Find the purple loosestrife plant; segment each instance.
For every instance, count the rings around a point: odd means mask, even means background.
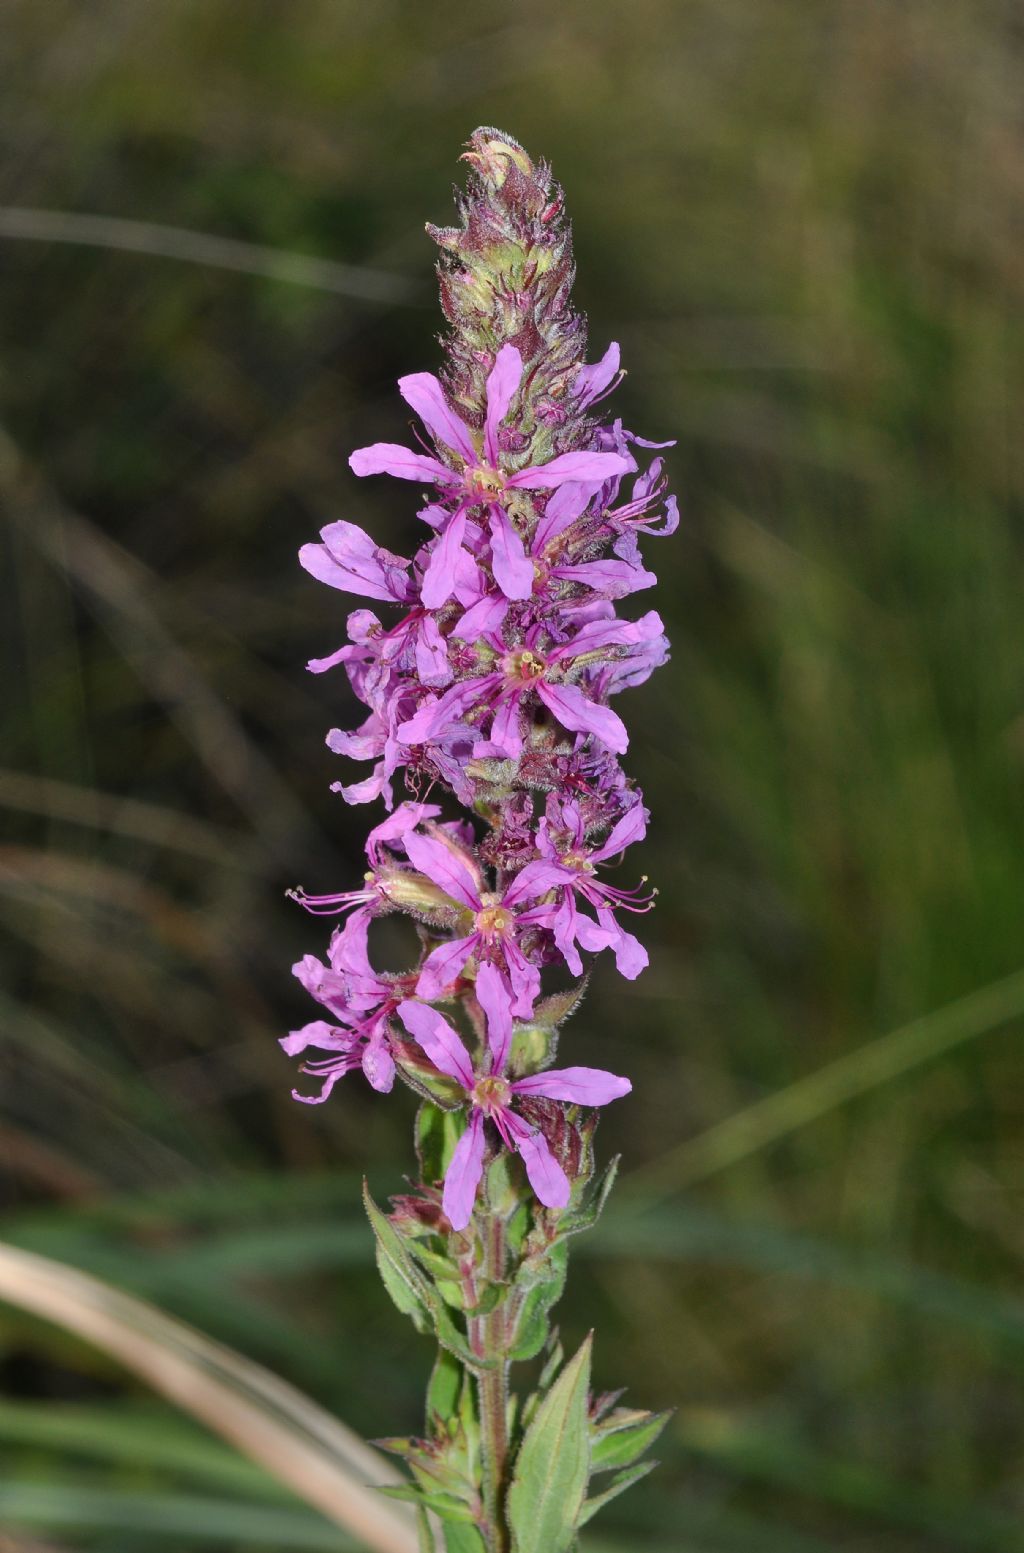
[[[449,327],[441,378],[422,371],[399,379],[399,392],[417,417],[417,448],[381,442],[351,454],[353,472],[408,480],[421,490],[421,540],[411,558],[388,553],[352,522],[335,521],[299,553],[304,568],[329,586],[388,607],[387,620],[363,606],[348,615],[348,643],[308,667],[317,674],[341,665],[368,715],[354,732],[330,731],[331,750],[373,764],[368,778],[337,787],[349,804],[381,800],[388,815],[369,832],[362,886],[336,895],[294,894],[314,914],[348,914],[331,938],[325,963],[307,954],[294,973],[328,1014],[283,1039],[311,1081],[295,1098],[317,1104],[354,1068],[381,1092],[400,1079],[422,1098],[416,1124],[417,1184],[385,1213],[366,1195],[383,1280],[398,1307],[439,1341],[423,1437],[384,1442],[407,1461],[414,1481],[396,1492],[418,1505],[423,1549],[460,1553],[564,1553],[595,1510],[651,1467],[640,1459],[665,1419],[589,1393],[589,1341],[566,1362],[549,1317],[565,1281],[567,1238],[596,1221],[617,1163],[597,1173],[592,1146],[598,1108],[629,1093],[629,1079],[591,1066],[553,1067],[560,1025],[581,1000],[586,956],[611,949],[619,973],[634,979],[648,958],[624,917],[650,909],[652,895],[610,883],[608,872],[647,828],[642,794],[620,765],[629,733],[610,701],[665,661],[668,645],[656,612],[623,619],[617,603],[655,583],[640,556],[639,535],[673,533],[679,517],[653,449],[598,409],[621,378],[617,344],[588,366],[585,323],[570,302],[574,268],[560,189],[510,136],[482,128],[469,141],[470,181],[456,229],[428,229],[440,246],[441,301]],[[375,971],[368,952],[374,918],[397,910],[419,923],[420,962],[403,975]],[[509,1366],[542,1355],[538,1387],[522,1402],[508,1393]],[[464,812],[445,819],[444,793]]]

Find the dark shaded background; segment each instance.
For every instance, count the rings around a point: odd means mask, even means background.
[[[552,162],[567,191],[594,351],[619,338],[630,373],[618,400],[628,425],[680,441],[670,460],[685,519],[675,540],[649,545],[674,660],[623,706],[654,820],[643,864],[662,890],[647,932],[653,966],[635,986],[602,967],[574,1030],[598,1062],[629,1070],[636,1093],[602,1124],[601,1147],[626,1155],[618,1209],[578,1255],[562,1320],[569,1342],[598,1327],[597,1378],[646,1405],[679,1405],[659,1473],[598,1520],[586,1548],[727,1553],[1024,1549],[1021,1056],[1024,849],[1021,588],[1024,37],[1019,6],[999,0],[675,0],[494,4],[249,0],[6,0],[0,49],[0,492],[3,504],[2,1195],[1,1236],[102,1273],[280,1370],[366,1434],[415,1428],[430,1354],[378,1291],[356,1190],[364,1168],[379,1197],[400,1186],[414,1103],[352,1082],[318,1113],[294,1106],[276,1035],[310,1015],[287,967],[323,934],[282,896],[287,884],[340,888],[359,875],[367,810],[345,810],[321,732],[356,720],[341,678],[309,679],[301,665],[338,644],[349,602],[311,583],[294,554],[324,521],[346,515],[402,551],[414,530],[411,503],[394,484],[353,480],[347,451],[405,428],[394,377],[438,363],[429,220],[446,221],[460,144],[478,123],[496,123]],[[0,1522],[20,1549],[36,1534],[109,1553],[266,1547],[259,1513],[225,1490],[218,1522],[185,1458],[132,1460],[96,1441],[178,1421],[104,1361],[53,1329],[6,1310],[0,1317]],[[250,253],[183,238],[186,259],[123,250],[140,232],[75,224],[87,212],[259,245]],[[275,278],[222,265],[286,265],[275,253],[330,261]],[[406,948],[386,928],[380,953],[397,966]]]

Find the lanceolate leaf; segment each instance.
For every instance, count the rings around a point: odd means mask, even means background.
[[[378,1243],[377,1252],[377,1264],[381,1279],[395,1306],[401,1313],[410,1317],[419,1332],[423,1333],[429,1330],[428,1313],[414,1286],[402,1277],[397,1267],[385,1253],[382,1246]]]
[[[488,1367],[486,1363],[475,1356],[446,1308],[445,1303],[428,1277],[416,1264],[393,1225],[377,1206],[364,1183],[364,1201],[377,1241],[384,1279],[399,1309],[406,1310],[400,1300],[417,1301],[408,1313],[413,1314],[420,1306],[425,1307],[439,1342],[464,1363],[480,1368]]]
[[[652,1461],[637,1464],[620,1472],[613,1477],[610,1484],[602,1493],[586,1500],[578,1521],[580,1527],[585,1524],[605,1505],[653,1470],[657,1462]]]
[[[591,1469],[593,1473],[630,1466],[651,1446],[661,1433],[671,1415],[669,1411],[656,1414],[622,1409],[610,1415],[599,1430],[594,1433],[591,1452]]]
[[[589,1336],[541,1401],[520,1447],[508,1499],[508,1513],[515,1553],[566,1553],[573,1547],[589,1474],[590,1456],[587,1404],[590,1373],[591,1343]]]

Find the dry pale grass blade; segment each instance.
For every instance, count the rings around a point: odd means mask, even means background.
[[[157,223],[93,213],[19,207],[0,207],[0,238],[52,242],[138,253],[255,275],[379,303],[392,304],[414,304],[421,299],[421,289],[414,280],[376,268],[350,265],[327,259],[230,238]]]
[[[235,1446],[334,1523],[363,1540],[374,1553],[416,1553],[417,1539],[413,1517],[402,1505],[379,1496],[370,1485],[397,1482],[396,1472],[355,1434],[297,1390],[258,1365],[151,1306],[61,1262],[0,1243],[0,1299],[56,1323],[97,1346]]]

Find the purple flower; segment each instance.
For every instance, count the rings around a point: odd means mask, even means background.
[[[549,865],[542,863],[525,867],[501,895],[487,890],[479,868],[467,852],[440,839],[412,833],[405,838],[406,852],[412,864],[469,914],[468,931],[434,949],[425,960],[417,984],[417,995],[426,1000],[440,998],[457,978],[471,956],[496,967],[507,989],[512,1013],[528,1018],[541,988],[539,970],[525,958],[518,940],[532,922],[518,911],[522,904],[549,889]]]
[[[383,979],[370,965],[367,952],[369,909],[355,910],[344,928],[334,933],[329,950],[329,966],[324,966],[315,956],[307,955],[293,967],[293,973],[308,992],[334,1016],[335,1024],[318,1019],[280,1039],[280,1045],[291,1056],[313,1047],[332,1053],[328,1058],[304,1062],[300,1070],[323,1080],[320,1095],[308,1096],[293,1090],[293,1098],[312,1105],[324,1102],[340,1077],[360,1065],[373,1088],[388,1093],[394,1084],[395,1066],[387,1030],[388,1021],[404,995],[400,981]]]
[[[659,653],[665,641],[660,617],[653,610],[636,622],[622,621],[614,617],[586,622],[573,636],[550,648],[541,646],[544,634],[540,624],[527,631],[523,645],[509,650],[496,634],[486,644],[499,662],[492,672],[458,682],[438,698],[426,698],[413,717],[397,725],[397,739],[406,744],[433,743],[455,721],[461,722],[484,707],[492,713],[489,738],[476,742],[474,757],[516,758],[522,751],[521,713],[523,698],[534,694],[568,731],[597,736],[612,752],[623,753],[629,744],[626,727],[616,713],[590,696],[570,675],[579,673],[582,659],[589,670],[600,660],[639,652],[645,666],[653,648]]]
[[[635,979],[648,964],[648,954],[639,941],[616,921],[615,910],[644,912],[652,908],[653,896],[617,888],[596,877],[597,865],[615,857],[646,834],[647,811],[638,801],[619,819],[601,845],[589,846],[586,839],[586,825],[578,802],[551,796],[546,815],[538,827],[538,844],[543,856],[560,869],[562,875],[551,883],[557,901],[536,911],[536,920],[551,929],[556,943],[573,974],[580,975],[583,969],[576,943],[591,951],[613,947],[618,971],[628,979]],[[577,898],[596,909],[597,923],[577,909]]]
[[[543,1097],[588,1106],[601,1106],[630,1092],[630,1081],[600,1069],[577,1067],[552,1070],[513,1080],[505,1076],[512,1036],[512,1011],[506,986],[494,967],[484,962],[477,973],[476,996],[486,1016],[489,1061],[484,1072],[477,1070],[459,1034],[437,1011],[418,1002],[404,1001],[397,1008],[400,1019],[437,1068],[464,1088],[471,1108],[468,1125],[454,1152],[444,1181],[443,1208],[455,1231],[464,1229],[470,1220],[483,1169],[485,1146],[484,1119],[492,1121],[504,1146],[521,1154],[531,1186],[541,1203],[550,1208],[563,1209],[569,1202],[571,1186],[542,1132],[531,1127],[513,1108],[519,1096]]]
[[[486,383],[486,413],[482,439],[451,410],[439,379],[426,372],[400,378],[398,388],[451,462],[390,443],[377,443],[353,452],[348,462],[357,476],[386,473],[398,478],[434,483],[455,506],[438,537],[422,581],[421,599],[428,608],[439,608],[453,594],[470,509],[481,505],[487,510],[492,572],[502,593],[511,600],[529,599],[534,583],[534,569],[507,511],[509,492],[551,490],[568,483],[599,482],[635,468],[635,461],[625,452],[571,452],[512,472],[504,469],[498,433],[524,376],[521,354],[508,343],[499,350]]]
[[[410,562],[374,544],[370,536],[356,525],[339,520],[321,530],[321,544],[305,544],[299,551],[300,562],[307,571],[319,580],[337,589],[391,602],[408,603],[414,599],[413,587],[408,575]]]

